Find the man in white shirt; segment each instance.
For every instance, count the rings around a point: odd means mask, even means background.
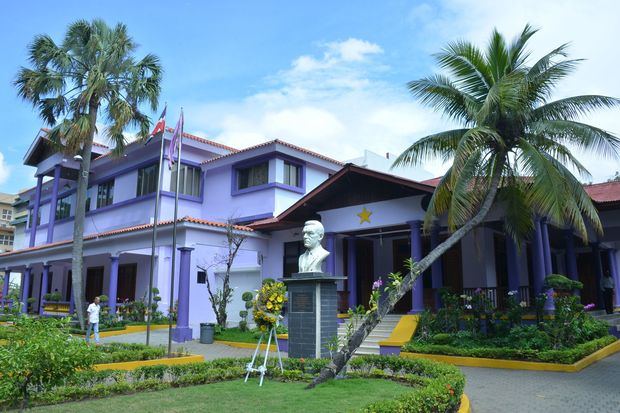
[[[99,297],[95,297],[94,302],[89,305],[87,309],[87,315],[88,313],[87,322],[86,342],[89,343],[90,339],[91,329],[94,330],[95,343],[99,345],[99,331],[100,299]]]

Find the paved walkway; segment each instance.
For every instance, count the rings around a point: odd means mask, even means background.
[[[211,344],[202,344],[195,340],[184,343],[172,343],[173,349],[177,349],[182,348],[192,354],[199,354],[204,356],[206,360],[228,357],[243,357],[252,356],[254,350],[237,348],[215,343]],[[102,343],[118,342],[123,343],[145,343],[146,332],[130,334],[109,337],[100,339]],[[168,329],[156,330],[151,332],[151,345],[159,345],[168,346]]]
[[[592,365],[578,373],[543,372],[461,367],[467,378],[466,392],[470,398],[474,413],[500,412],[529,413],[539,412],[550,413],[594,412],[599,413],[620,413],[620,352]]]
[[[620,352],[594,364],[578,373],[562,373],[461,367],[467,378],[466,392],[470,398],[474,413],[570,413],[577,412],[620,413]],[[216,343],[207,345],[194,340],[183,344],[173,343],[173,349],[182,347],[191,353],[204,355],[207,360],[225,357],[238,357],[251,356],[254,350],[236,348]],[[105,342],[145,343],[145,332],[104,338],[100,341]],[[167,345],[167,330],[156,330],[151,333],[151,344],[156,345]]]

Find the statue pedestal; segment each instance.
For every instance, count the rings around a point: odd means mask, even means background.
[[[347,278],[334,276],[324,273],[294,273],[292,277],[281,280],[288,286],[288,355],[292,358],[316,358],[329,357],[329,351],[327,345],[337,334],[337,304],[338,298],[336,282]]]

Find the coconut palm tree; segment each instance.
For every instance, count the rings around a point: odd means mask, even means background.
[[[426,136],[415,142],[395,160],[395,165],[416,165],[428,159],[452,160],[451,166],[440,181],[431,199],[425,219],[425,230],[438,218],[446,216],[451,236],[418,262],[412,263],[410,273],[393,290],[375,312],[370,313],[327,368],[322,371],[311,386],[335,376],[346,364],[353,353],[377,324],[412,287],[416,277],[466,234],[482,222],[496,201],[504,209],[507,234],[517,240],[527,237],[534,228],[534,216],[543,216],[555,224],[573,227],[583,239],[587,240],[587,224],[600,232],[602,228],[595,208],[573,172],[587,178],[589,173],[570,151],[574,147],[617,159],[620,153],[620,140],[609,132],[577,121],[579,117],[597,109],[620,105],[619,99],[595,95],[576,96],[550,101],[555,85],[574,70],[579,61],[567,59],[567,44],[554,49],[530,66],[528,60],[527,41],[538,31],[527,25],[511,44],[495,29],[485,52],[469,42],[459,41],[450,44],[434,57],[446,75],[440,74],[410,82],[408,86],[411,93],[424,104],[442,112],[463,127]]]
[[[47,137],[69,155],[80,155],[82,159],[78,176],[73,238],[72,265],[74,298],[80,323],[84,328],[84,288],[82,278],[84,216],[92,147],[99,115],[109,126],[98,132],[113,143],[115,154],[121,154],[127,142],[123,131],[128,127],[139,129],[140,136],[146,137],[151,120],[139,108],[146,102],[152,110],[156,110],[159,96],[162,70],[157,56],[148,54],[139,61],[132,56],[138,45],[129,37],[125,24],[117,24],[113,29],[101,20],[86,21],[80,19],[69,26],[62,44],[57,45],[49,35],[37,35],[29,48],[29,58],[32,68],[21,68],[14,83],[20,96],[37,107],[41,118],[52,127]]]

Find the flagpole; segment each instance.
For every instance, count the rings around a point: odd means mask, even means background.
[[[157,237],[157,230],[159,218],[160,201],[162,174],[162,163],[163,165],[165,127],[161,134],[161,140],[159,161],[158,168],[158,178],[155,201],[154,221],[152,235],[152,242],[150,262],[149,287],[148,292],[147,320],[146,333],[146,345],[149,346],[150,342],[150,338],[152,315],[152,298],[153,284],[155,260],[155,253]]]
[[[178,139],[178,151],[176,167],[176,174],[175,197],[173,222],[172,245],[171,270],[170,301],[170,309],[172,310],[174,305],[174,288],[175,272],[176,250],[176,236],[177,226],[178,206],[180,179],[180,174],[181,156],[183,132],[183,128],[184,118],[180,127],[180,133]],[[168,344],[168,357],[171,357],[172,349],[172,311],[169,312]],[[183,116],[183,110],[181,107],[181,116]]]

